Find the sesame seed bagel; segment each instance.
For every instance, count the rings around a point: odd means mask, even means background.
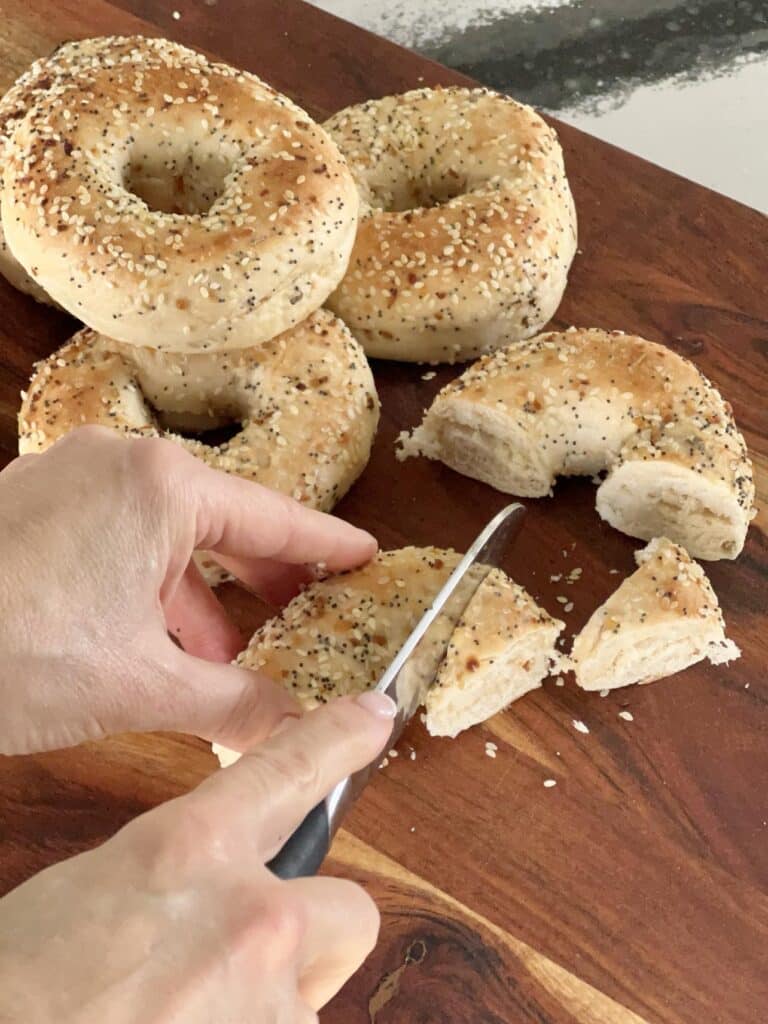
[[[378,421],[378,398],[365,355],[341,321],[321,309],[296,328],[262,345],[221,354],[171,354],[116,342],[85,328],[47,359],[37,365],[19,414],[19,453],[41,452],[70,430],[84,423],[101,424],[130,435],[167,436],[215,468],[237,474],[289,495],[314,508],[328,510],[339,500],[366,466]],[[203,431],[234,422],[242,423],[241,431],[217,447],[178,435],[177,430]]]
[[[11,135],[18,122],[26,115],[33,103],[47,92],[51,85],[52,76],[58,69],[55,50],[53,55],[37,60],[19,78],[0,100],[0,196],[2,189],[2,170],[9,156],[7,149]],[[13,255],[8,245],[0,221],[0,273],[15,287],[41,302],[52,304],[53,300],[24,268]],[[77,44],[64,44],[73,51],[69,61],[74,64],[75,58],[74,53],[92,54],[98,45],[99,40],[87,40]]]
[[[470,358],[536,332],[550,319],[560,302],[576,246],[576,216],[556,133],[530,108],[486,89],[427,88],[368,102],[338,112],[325,125],[349,163],[361,194],[361,222],[347,273],[328,303],[351,327],[370,356],[410,361],[453,362]]]
[[[575,640],[571,656],[577,683],[586,690],[610,689],[637,683],[647,683],[674,674],[706,658],[714,664],[722,664],[740,657],[739,648],[726,638],[724,622],[717,598],[703,570],[682,547],[663,537],[656,538],[635,556],[639,567],[595,612]]]
[[[462,556],[446,549],[408,547],[380,553],[364,567],[312,584],[258,631],[236,661],[245,667],[260,671],[292,691],[307,710],[337,696],[359,693],[375,685]],[[500,570],[492,570],[477,590],[457,624],[456,603],[450,603],[441,623],[443,634],[435,642],[451,641],[434,686],[419,695],[426,706],[428,730],[434,735],[454,735],[496,713],[540,683],[558,657],[554,646],[564,623],[554,620]],[[232,752],[216,748],[225,763],[233,760]]]
[[[692,363],[663,346],[619,332],[573,329],[562,333],[546,333],[483,358],[440,392],[417,429],[401,439],[400,458],[421,454],[439,460],[456,470],[513,495],[536,497],[549,494],[558,475],[592,475],[608,471],[597,492],[597,510],[603,519],[625,533],[648,540],[663,533],[704,559],[736,558],[741,551],[753,511],[754,483],[745,441],[736,426],[730,406]]]
[[[356,229],[358,199],[354,183],[333,141],[299,108],[256,78],[168,41],[135,36],[64,45],[57,52],[49,84],[15,126],[8,145],[2,195],[2,222],[11,252],[50,296],[96,331],[124,342],[184,352],[250,347],[289,329],[319,307],[344,273]]]

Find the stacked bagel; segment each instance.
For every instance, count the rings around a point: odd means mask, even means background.
[[[343,276],[355,236],[359,204],[355,184],[334,142],[301,109],[256,78],[165,40],[128,37],[68,42],[27,71],[0,103],[0,131],[3,153],[1,269],[11,281],[40,299],[57,303],[86,324],[69,343],[38,365],[20,412],[20,452],[41,451],[79,423],[100,423],[129,434],[169,435],[214,466],[265,483],[317,508],[328,509],[343,495],[367,462],[378,419],[378,398],[364,352],[338,317],[320,307]],[[240,427],[224,444],[208,445],[197,434],[234,423]]]
[[[128,434],[168,436],[217,468],[256,480],[316,508],[330,510],[366,467],[378,423],[379,403],[367,356],[410,362],[453,363],[482,356],[437,396],[421,425],[401,438],[400,457],[423,455],[516,496],[548,495],[558,474],[605,474],[596,498],[599,515],[614,527],[651,542],[635,573],[595,615],[572,651],[577,681],[588,690],[648,680],[706,656],[719,663],[734,656],[713,590],[690,555],[711,559],[738,557],[753,513],[754,486],[749,455],[728,403],[691,363],[660,345],[618,332],[584,330],[539,334],[559,306],[577,245],[575,209],[556,133],[531,108],[482,88],[420,89],[346,108],[321,125],[256,77],[165,40],[121,36],[66,43],[23,75],[0,103],[0,274],[38,300],[59,305],[85,324],[68,343],[37,366],[19,414],[20,452],[42,451],[80,423],[99,423]],[[401,588],[420,594],[438,562],[441,572],[454,553],[408,549],[388,553],[341,584],[354,600],[331,603],[336,613],[305,622],[312,599],[324,605],[336,582],[321,583],[257,635],[240,661],[289,679],[309,707],[317,702],[316,674],[324,696],[368,687],[422,606],[402,599]],[[432,694],[424,694],[430,731],[453,735],[539,684],[550,667],[564,668],[554,646],[561,626],[510,580],[496,577],[457,625],[455,646]],[[361,603],[384,640],[363,660],[338,640],[357,630]],[[317,650],[339,649],[331,683],[301,661],[307,629]],[[463,653],[482,632],[488,667]],[[201,434],[236,424],[234,436],[215,444]],[[402,575],[385,588],[378,576],[391,561]],[[203,561],[210,583],[219,578],[216,566]]]

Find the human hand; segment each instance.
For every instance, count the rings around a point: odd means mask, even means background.
[[[324,562],[331,571],[361,564],[375,553],[376,543],[366,532],[239,478],[214,471],[172,442],[156,439],[127,439],[99,426],[76,429],[44,453],[19,457],[0,474],[0,613],[0,753],[23,753],[72,745],[120,731],[173,730],[191,732],[241,751],[269,733],[284,717],[301,713],[292,697],[265,677],[229,664],[244,642],[191,559],[194,549],[210,549],[224,566],[268,600],[279,603],[291,596],[308,574],[306,564]],[[169,630],[179,639],[184,651],[171,642]]]
[[[319,1010],[358,967],[376,942],[379,916],[371,899],[353,883],[332,877],[279,881],[264,866],[308,812],[342,778],[373,760],[390,737],[394,705],[384,696],[368,692],[357,698],[343,698],[286,725],[231,767],[217,772],[191,793],[166,803],[134,820],[101,847],[47,869],[0,900],[0,1021],[34,1024],[213,1024],[312,1024]]]

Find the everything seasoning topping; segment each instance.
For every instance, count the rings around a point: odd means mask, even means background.
[[[99,423],[133,436],[168,436],[216,468],[260,482],[316,508],[328,509],[340,498],[365,465],[378,420],[378,399],[366,359],[342,322],[321,309],[298,327],[256,348],[217,354],[170,354],[114,342],[88,329],[81,330],[68,344],[37,366],[19,416],[20,447],[25,451],[43,450],[80,423]],[[163,416],[172,416],[179,427],[186,421],[193,430],[235,422],[242,427],[229,441],[213,446],[162,428]],[[306,381],[323,379],[322,388],[308,387]],[[344,443],[347,436],[355,436],[355,444]]]
[[[702,511],[719,524],[721,551],[703,557],[731,557],[753,513],[754,487],[751,464],[745,442],[734,421],[732,410],[709,380],[692,363],[663,346],[619,332],[573,329],[517,342],[481,358],[439,393],[413,437],[401,436],[400,458],[421,452],[441,459],[445,452],[440,439],[453,422],[473,422],[479,438],[487,417],[489,424],[488,450],[505,436],[514,437],[517,450],[536,451],[526,460],[508,460],[502,472],[510,474],[507,488],[512,494],[543,495],[551,491],[557,475],[608,473],[607,485],[623,469],[651,460],[668,467],[668,483],[632,484],[634,500],[659,501],[669,517],[680,514],[682,531],[696,501],[682,472],[695,473],[713,506]],[[670,496],[663,506],[662,493],[665,485]],[[668,519],[666,530],[672,530],[677,519]]]
[[[290,602],[280,615],[268,621],[256,634],[238,661],[247,667],[262,670],[292,690],[305,706],[313,707],[334,696],[362,691],[375,684],[462,556],[450,550],[410,547],[381,553],[365,566],[312,585]],[[453,633],[445,662],[453,673],[475,673],[483,664],[492,664],[494,656],[526,629],[554,621],[517,585],[496,569],[483,582],[461,618],[448,608],[442,623],[447,638]]]
[[[353,183],[331,139],[297,107],[256,78],[166,40],[137,37],[86,40],[62,45],[50,59],[32,66],[0,108],[0,145],[12,136],[4,169],[6,192],[13,196],[11,226],[25,253],[43,250],[48,266],[57,252],[66,253],[68,276],[59,289],[73,311],[91,312],[98,305],[110,308],[112,324],[94,324],[131,342],[136,318],[149,325],[162,305],[186,302],[185,346],[204,349],[214,335],[217,345],[236,337],[245,317],[285,291],[282,330],[305,316],[312,296],[309,280],[340,278],[355,222],[357,202]]]
[[[573,205],[555,132],[528,107],[485,89],[421,89],[342,110],[325,125],[345,156],[359,187],[364,213],[347,274],[333,299],[334,307],[354,329],[364,330],[369,341],[379,337],[392,341],[388,348],[408,357],[402,334],[416,330],[430,336],[420,344],[432,346],[432,357],[451,362],[499,343],[498,338],[478,338],[487,323],[509,341],[548,319],[541,308],[542,294],[559,295],[576,246]]]

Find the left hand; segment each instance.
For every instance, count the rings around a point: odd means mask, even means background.
[[[281,720],[301,713],[292,696],[266,678],[228,663],[242,646],[243,640],[190,558],[196,549],[212,550],[224,566],[270,601],[285,601],[308,576],[307,564],[324,562],[331,571],[362,564],[376,552],[376,542],[368,533],[238,477],[216,472],[169,440],[123,438],[102,427],[84,427],[72,432],[44,453],[15,459],[0,476],[0,753],[23,753],[72,745],[120,731],[171,730],[191,732],[241,751],[270,733]],[[183,650],[171,642],[169,630],[178,638]]]

